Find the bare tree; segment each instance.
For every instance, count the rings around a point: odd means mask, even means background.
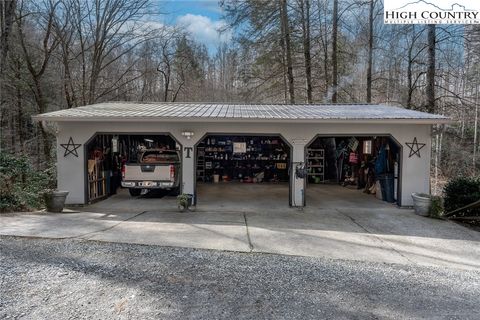
[[[24,13],[24,2],[22,1],[19,6],[16,18],[16,23],[18,31],[18,36],[23,54],[23,58],[32,81],[30,86],[36,105],[38,113],[43,113],[48,111],[48,99],[44,92],[44,88],[45,84],[44,79],[45,73],[52,58],[53,52],[57,47],[59,43],[53,32],[53,28],[55,11],[60,3],[51,1],[45,3],[46,7],[38,10],[41,13]],[[27,16],[34,15],[33,19],[45,26],[44,32],[41,35],[42,39],[40,47],[35,44],[32,44],[27,41],[26,30]],[[51,135],[43,123],[40,123],[40,131],[43,138],[43,152],[45,160],[49,162],[52,155],[52,146]]]
[[[9,40],[13,23],[14,17],[14,13],[16,6],[16,0],[5,0],[0,2],[0,29],[1,33],[0,38],[0,45],[1,49],[0,56],[0,72],[3,72],[8,51],[9,47]]]
[[[80,65],[81,71],[81,104],[94,103],[98,100],[118,91],[137,78],[127,76],[132,73],[133,65],[129,65],[124,72],[116,74],[117,79],[105,79],[102,75],[122,62],[141,44],[154,36],[156,30],[148,30],[140,21],[143,16],[148,14],[150,9],[150,2],[146,0],[120,0],[110,1],[88,0],[64,0],[67,6],[72,12],[71,16],[76,47],[64,48],[69,44],[63,36],[62,48],[74,51],[68,54],[76,59]],[[64,64],[71,60],[67,57]]]
[[[332,52],[331,56],[332,66],[332,84],[331,103],[337,103],[338,77],[338,62],[337,57],[338,25],[338,0],[333,0],[333,10],[332,17],[333,21],[332,32]]]
[[[436,40],[436,27],[433,23],[427,26],[428,36],[428,57],[426,77],[427,79],[426,87],[427,105],[427,111],[432,113],[435,112],[435,72]]]
[[[369,13],[368,32],[369,30],[368,39],[368,51],[367,74],[367,92],[366,99],[367,103],[371,103],[372,99],[372,72],[373,56],[374,30],[374,12],[375,0],[369,0]]]
[[[307,94],[307,103],[313,103],[312,92],[312,73],[311,51],[310,28],[310,0],[300,0],[299,4],[301,13],[302,34],[303,44],[303,48],[305,67],[306,88]]]
[[[166,37],[162,44],[160,44],[160,50],[162,58],[157,67],[157,71],[161,73],[163,78],[163,101],[168,101],[169,94],[172,90],[170,89],[173,70],[173,62],[175,54],[173,46],[175,39],[176,34],[172,31],[169,36]]]
[[[55,35],[59,42],[60,52],[60,60],[62,64],[64,77],[63,78],[63,87],[65,99],[67,106],[67,108],[78,107],[79,103],[72,73],[71,66],[73,60],[72,56],[74,49],[72,48],[76,39],[75,36],[75,26],[73,22],[74,18],[69,2],[65,0],[60,2],[61,10],[58,10],[54,16],[53,27]]]
[[[283,39],[285,47],[286,60],[287,66],[288,85],[290,100],[290,104],[295,104],[295,98],[294,81],[293,70],[292,49],[290,35],[290,28],[288,18],[287,4],[286,0],[280,0],[280,16],[283,35]]]
[[[415,92],[419,85],[418,83],[421,78],[425,73],[423,70],[414,75],[414,66],[418,63],[417,59],[422,53],[425,50],[426,46],[424,46],[415,52],[415,48],[417,47],[418,41],[422,34],[425,29],[417,30],[418,28],[414,25],[410,26],[411,30],[411,37],[407,39],[408,46],[407,51],[407,101],[406,105],[407,109],[413,109],[413,97]]]
[[[9,43],[14,17],[14,13],[16,6],[16,0],[12,0],[10,1],[0,1],[0,72],[0,137],[3,137],[4,133],[5,122],[6,116],[6,109],[4,108],[5,102],[5,98],[4,94],[6,87],[5,65],[6,65],[7,56],[9,49]],[[1,139],[0,144],[0,150],[2,150],[5,143],[4,139]]]
[[[319,0],[317,1],[318,21],[318,35],[314,38],[318,39],[319,44],[321,52],[322,59],[321,63],[323,67],[323,80],[325,89],[324,94],[324,99],[325,101],[329,100],[329,87],[330,81],[329,64],[330,60],[329,55],[330,55],[329,48],[329,41],[330,37],[329,26],[330,25],[327,20],[327,5],[328,1],[324,1],[323,3]]]

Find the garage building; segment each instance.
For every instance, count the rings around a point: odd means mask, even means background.
[[[284,196],[285,205],[300,207],[306,205],[306,192],[314,192],[316,185],[340,184],[367,193],[376,193],[377,198],[403,206],[412,206],[411,192],[430,192],[431,125],[450,122],[447,117],[384,105],[360,104],[281,105],[261,104],[149,103],[110,102],[36,115],[34,120],[53,122],[57,128],[57,151],[58,189],[69,191],[67,204],[85,204],[103,199],[115,191],[120,179],[122,161],[135,161],[138,148],[162,148],[166,150],[177,150],[180,154],[180,192],[193,195],[195,203],[201,205],[198,189],[208,185],[222,184],[222,188],[250,188],[255,185],[270,185]],[[263,196],[254,192],[253,196]]]

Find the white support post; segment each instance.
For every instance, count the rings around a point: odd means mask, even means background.
[[[305,178],[297,177],[296,170],[297,166],[305,168],[305,151],[306,141],[303,140],[299,141],[294,140],[292,145],[293,147],[292,154],[291,177],[291,205],[294,207],[303,207],[305,204]]]
[[[193,203],[196,203],[195,176],[195,141],[183,139],[182,144],[182,174],[181,172],[182,179],[181,192],[186,194],[190,194],[194,196]]]

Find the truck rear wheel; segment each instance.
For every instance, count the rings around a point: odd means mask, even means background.
[[[134,196],[139,196],[141,193],[142,189],[129,188],[129,191],[130,195],[136,197]]]

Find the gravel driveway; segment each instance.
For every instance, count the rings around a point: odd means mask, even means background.
[[[223,252],[219,251],[72,240],[58,240],[0,237],[0,318],[13,319],[272,319],[319,319],[323,318],[352,319],[409,319],[429,318],[442,319],[477,319],[480,312],[480,271],[460,271],[453,269],[359,262],[267,254]]]

